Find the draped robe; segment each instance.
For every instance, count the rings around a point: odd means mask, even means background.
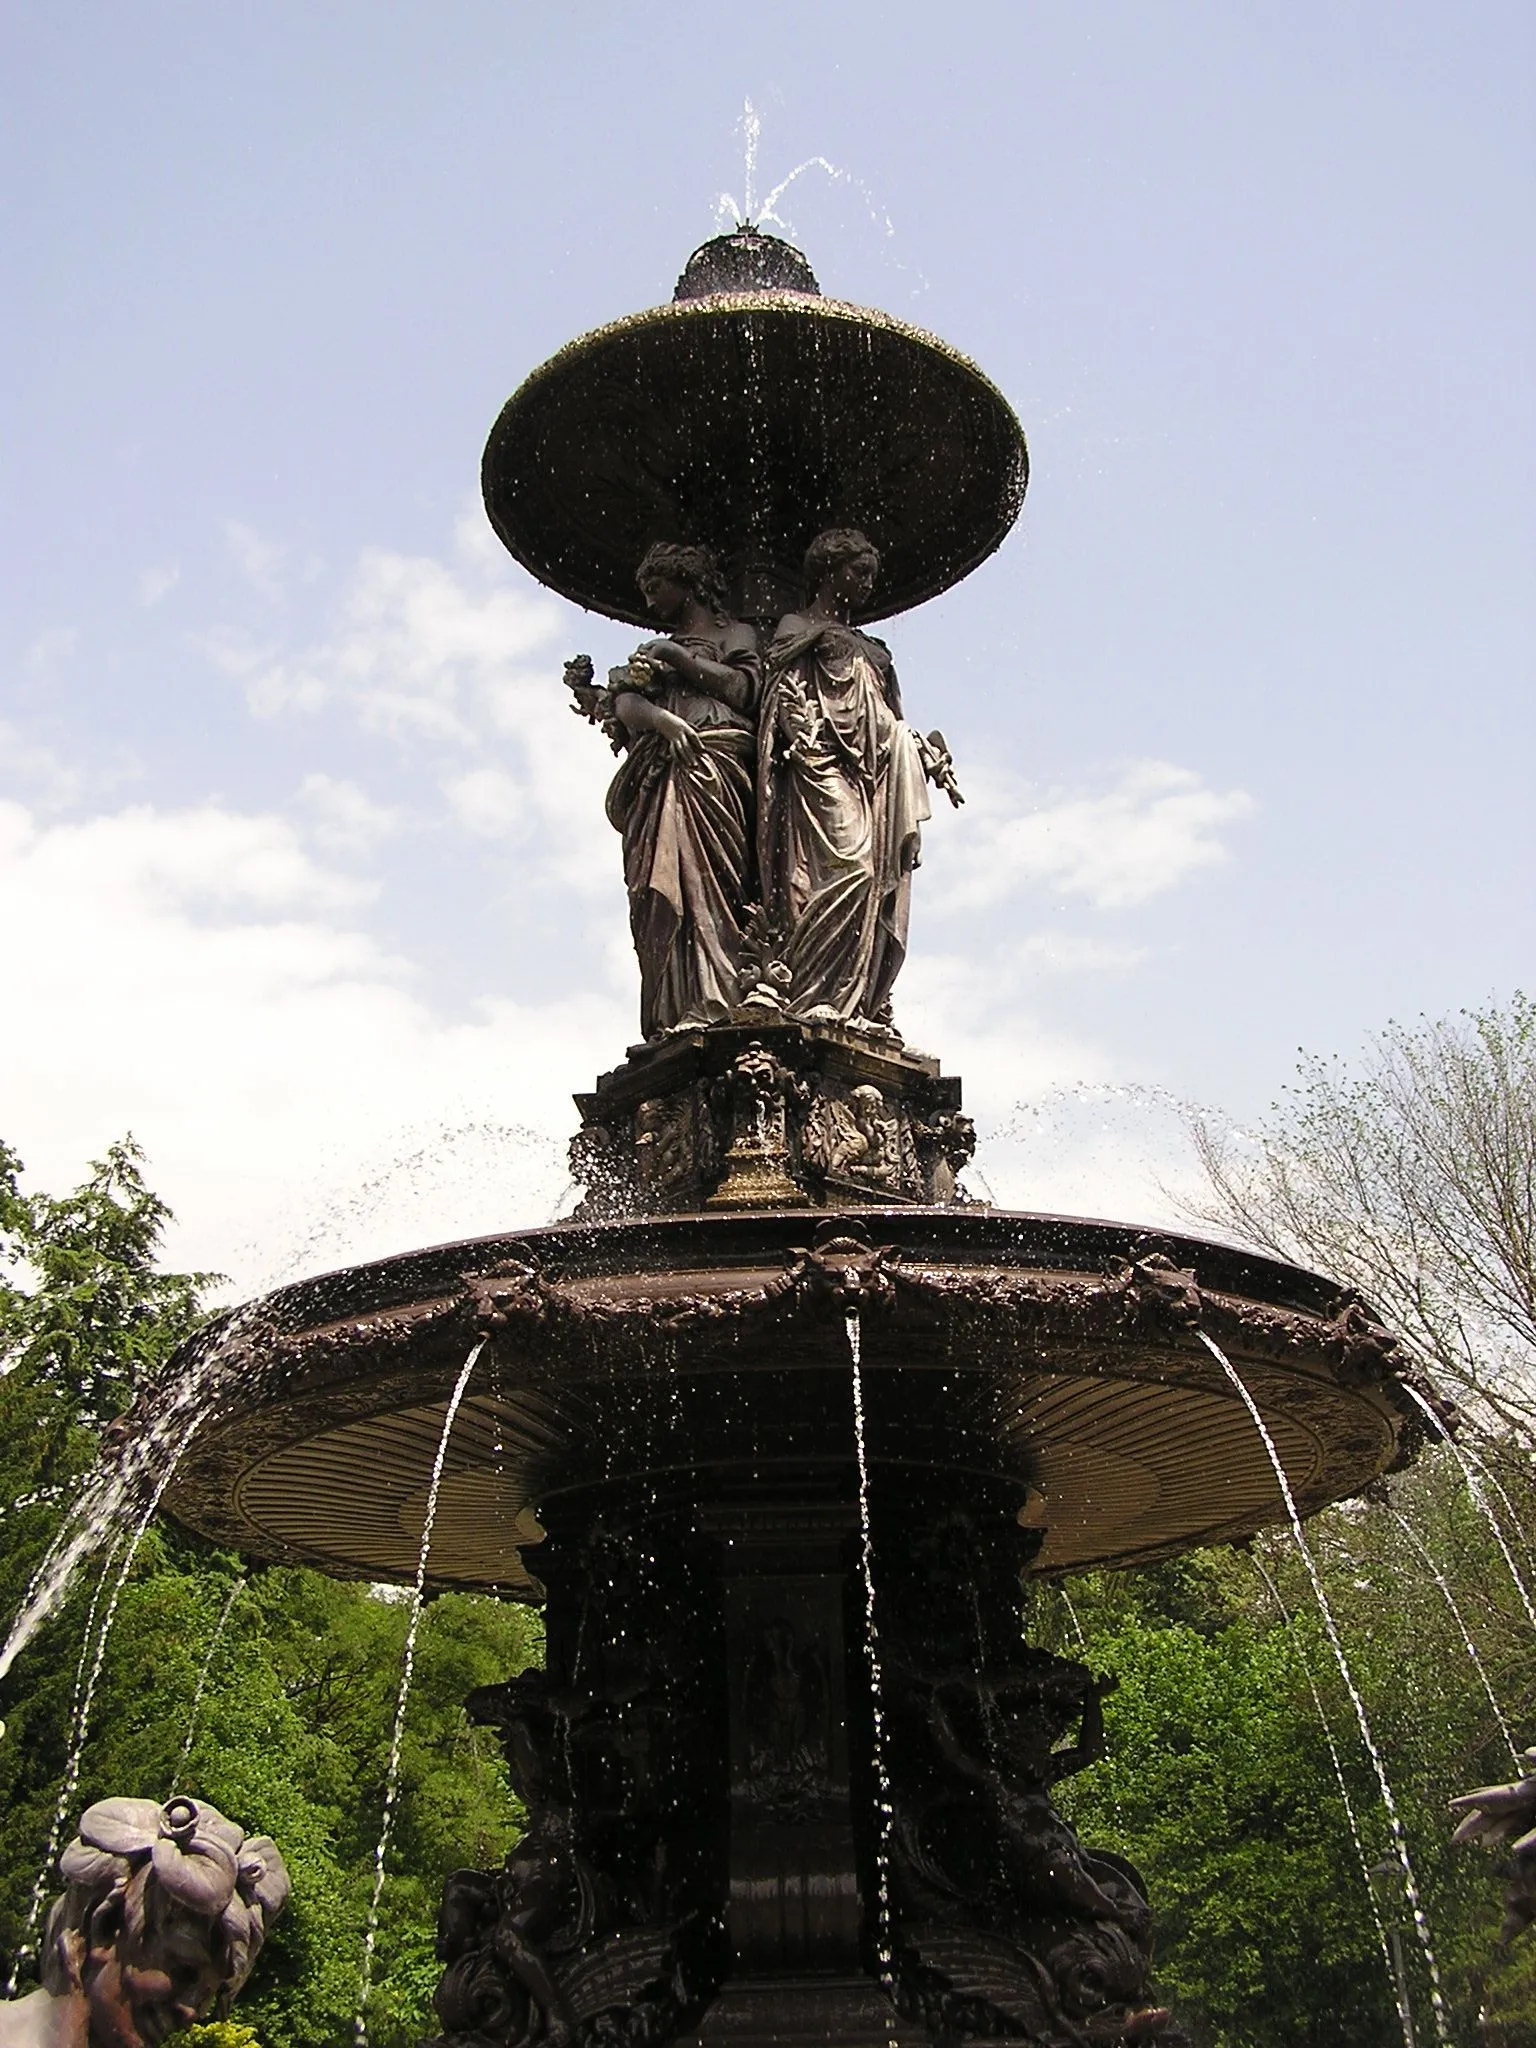
[[[816,1011],[853,1021],[883,1022],[907,945],[912,872],[920,858],[920,824],[931,815],[918,737],[903,721],[894,667],[884,644],[853,629],[792,614],[781,622],[770,652],[759,736],[759,862],[765,901],[783,936],[783,958],[792,975],[788,1005],[797,1016]]]
[[[737,1000],[740,950],[751,852],[755,707],[761,681],[756,634],[745,624],[724,621],[718,634],[708,637],[673,636],[692,652],[738,670],[752,685],[747,714],[694,688],[669,669],[651,699],[696,728],[704,751],[699,762],[679,761],[662,735],[646,731],[633,735],[607,795],[607,818],[621,834],[632,934],[641,970],[641,1030],[647,1040],[673,1027],[725,1020]]]

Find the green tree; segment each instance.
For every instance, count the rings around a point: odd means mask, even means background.
[[[1143,1572],[1091,1575],[1036,1591],[1030,1633],[1120,1680],[1105,1709],[1109,1754],[1065,1789],[1063,1802],[1087,1841],[1127,1854],[1147,1879],[1158,1917],[1158,1965],[1164,1991],[1203,2048],[1396,2048],[1402,2039],[1388,1972],[1328,1740],[1331,1734],[1358,1827],[1380,1915],[1398,1928],[1420,2039],[1433,2039],[1426,1968],[1410,1923],[1379,1788],[1293,1542],[1279,1531],[1243,1551],[1198,1552]],[[1493,1696],[1511,1729],[1524,1727],[1536,1694],[1536,1648],[1504,1561],[1453,1460],[1433,1451],[1392,1484],[1391,1500],[1347,1504],[1312,1519],[1306,1532],[1404,1822],[1457,2040],[1473,2040],[1479,2008],[1503,2014],[1505,2048],[1536,2045],[1536,1969],[1529,1955],[1494,1956],[1501,1890],[1491,1858],[1449,1846],[1448,1799],[1472,1785],[1511,1777],[1512,1753],[1461,1634],[1464,1625],[1478,1647]]]
[[[95,1458],[99,1435],[202,1319],[197,1295],[213,1276],[162,1273],[156,1263],[168,1211],[142,1180],[142,1154],[130,1138],[111,1147],[80,1188],[63,1198],[22,1193],[19,1159],[0,1142],[0,1536],[0,1612],[13,1612],[76,1482]]]
[[[201,2048],[328,2048],[351,2031],[408,1610],[403,1600],[297,1568],[249,1566],[162,1521],[148,1529],[122,1584],[69,1820],[96,1797],[190,1791],[277,1840],[294,1879],[293,1903],[264,1954],[235,2022],[205,2030]],[[135,1147],[115,1146],[79,1191],[62,1199],[23,1193],[15,1155],[0,1152],[0,1586],[0,1616],[9,1619],[95,1454],[100,1432],[199,1324],[202,1276],[161,1273],[156,1261],[168,1212],[144,1184]],[[488,1598],[448,1593],[424,1609],[403,1750],[400,1797],[386,1887],[369,2033],[379,2048],[404,2048],[430,2029],[433,1919],[443,1874],[466,1859],[492,1865],[513,1841],[520,1816],[492,1736],[468,1723],[461,1704],[467,1691],[523,1667],[540,1649],[536,1617]],[[123,1561],[110,1544],[81,1573],[62,1609],[25,1649],[0,1692],[0,1964],[7,1968],[19,1942],[67,1760],[72,1715],[96,1588],[113,1586]]]
[[[1409,1027],[1391,1024],[1372,1041],[1358,1066],[1304,1055],[1296,1080],[1258,1131],[1245,1138],[1198,1119],[1193,1130],[1210,1186],[1197,1215],[1267,1250],[1335,1276],[1371,1297],[1449,1389],[1467,1400],[1478,1423],[1536,1448],[1536,1002],[1518,992],[1507,1004]]]

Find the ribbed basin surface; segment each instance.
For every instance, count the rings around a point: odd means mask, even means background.
[[[375,1579],[410,1578],[416,1567],[428,1487],[449,1394],[472,1347],[485,1340],[448,1446],[430,1560],[431,1580],[535,1598],[540,1510],[575,1493],[704,1502],[793,1485],[807,1474],[851,1492],[856,1470],[848,1311],[858,1314],[870,1461],[1013,1481],[1022,1520],[1045,1530],[1036,1568],[1052,1573],[1137,1562],[1253,1532],[1284,1513],[1270,1458],[1237,1392],[1199,1335],[1203,1329],[1232,1361],[1262,1412],[1304,1513],[1351,1493],[1412,1453],[1419,1431],[1391,1337],[1325,1280],[1261,1257],[1187,1237],[1146,1241],[1125,1225],[970,1208],[906,1209],[827,1218],[800,1213],[673,1216],[634,1224],[562,1225],[410,1253],[290,1287],[239,1313],[222,1346],[227,1390],[180,1462],[166,1505],[187,1525],[252,1554]]]

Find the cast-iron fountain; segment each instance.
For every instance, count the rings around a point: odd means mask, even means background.
[[[473,1696],[470,1713],[499,1727],[529,1826],[502,1871],[457,1873],[443,1902],[438,2013],[450,2048],[612,2041],[880,2044],[1000,2034],[1053,2048],[1181,2037],[1149,1992],[1151,1909],[1130,1866],[1078,1843],[1052,1806],[1053,1784],[1101,1752],[1103,1678],[1023,1641],[1021,1577],[1135,1563],[1248,1535],[1286,1512],[1249,1393],[1303,1514],[1355,1492],[1409,1456],[1424,1427],[1395,1344],[1365,1305],[1310,1274],[1222,1245],[976,1204],[958,1181],[974,1144],[956,1081],[899,1038],[891,1011],[929,785],[961,801],[946,742],[905,723],[889,651],[861,628],[958,582],[1000,543],[1020,510],[1028,469],[1018,421],[974,365],[902,321],[825,298],[797,250],[747,229],[698,250],[670,303],[577,340],[525,381],[494,426],[483,466],[487,511],[510,552],[558,592],[661,633],[602,681],[579,655],[566,666],[574,706],[622,756],[611,791],[641,971],[643,1040],[584,1097],[572,1156],[585,1196],[570,1221],[413,1253],[286,1288],[241,1314],[222,1339],[219,1401],[177,1467],[165,1504],[188,1525],[246,1552],[364,1577],[486,1589],[546,1605],[547,1667]]]

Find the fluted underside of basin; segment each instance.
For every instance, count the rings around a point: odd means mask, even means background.
[[[870,1245],[801,1255],[810,1219],[792,1214],[673,1217],[640,1224],[561,1226],[410,1255],[284,1290],[245,1318],[227,1346],[231,1390],[183,1458],[166,1503],[187,1525],[250,1553],[383,1580],[413,1575],[446,1400],[472,1344],[487,1338],[449,1444],[431,1554],[432,1580],[535,1598],[540,1510],[579,1493],[718,1503],[763,1489],[853,1494],[855,1444],[843,1274],[862,1264],[859,1299],[871,1462],[985,1475],[1013,1483],[1024,1521],[1043,1527],[1039,1571],[1132,1564],[1256,1531],[1284,1512],[1268,1456],[1236,1392],[1198,1335],[1203,1327],[1233,1360],[1263,1413],[1304,1513],[1357,1490],[1410,1453],[1418,1426],[1389,1336],[1319,1279],[1273,1262],[1190,1240],[1165,1240],[1152,1254],[1121,1226],[978,1210],[862,1212]]]

